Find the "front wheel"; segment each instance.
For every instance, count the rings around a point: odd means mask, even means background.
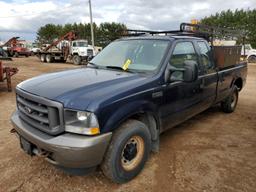
[[[225,99],[225,100],[221,102],[221,107],[223,111],[223,112],[227,113],[231,113],[235,111],[237,105],[238,99],[238,93],[239,95],[238,89],[235,85],[233,89],[233,90],[229,97]]]
[[[148,158],[151,148],[151,136],[149,130],[144,123],[137,120],[129,120],[121,125],[113,134],[111,142],[101,166],[101,168],[104,174],[113,181],[117,183],[123,183],[129,181],[133,178],[138,175],[143,168]]]
[[[80,65],[81,63],[81,57],[78,55],[74,55],[73,58],[73,63],[76,65]]]
[[[251,63],[256,63],[256,56],[252,55],[250,57],[249,55],[248,62]]]

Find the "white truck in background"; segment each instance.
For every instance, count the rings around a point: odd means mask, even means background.
[[[242,56],[247,58],[248,62],[251,63],[256,63],[256,49],[253,49],[251,45],[252,44],[245,44],[244,48],[243,46],[242,49]],[[245,52],[244,50],[245,47]]]
[[[75,40],[71,42],[70,51],[70,56],[73,61],[74,64],[82,64],[80,63],[84,60],[88,60],[89,57],[94,56],[95,56],[95,52],[93,47],[90,45],[89,45],[87,40]]]
[[[66,62],[69,58],[69,60],[73,61],[74,64],[79,65],[84,61],[88,61],[89,58],[95,56],[95,52],[93,46],[89,45],[87,40],[80,39],[76,39],[76,34],[72,31],[61,37],[45,48],[44,48],[38,52],[38,55],[41,61],[44,62],[51,63],[57,61]]]

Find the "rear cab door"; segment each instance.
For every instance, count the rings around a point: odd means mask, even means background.
[[[217,72],[212,53],[212,51],[207,41],[203,40],[195,40],[194,43],[198,53],[199,57],[199,74],[200,86],[198,91],[201,93],[202,105],[206,108],[210,107],[215,101],[217,97],[218,76],[218,72]]]

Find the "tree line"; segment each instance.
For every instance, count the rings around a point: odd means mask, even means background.
[[[243,10],[245,9],[238,10],[233,11],[229,10],[223,11],[214,15],[211,15],[200,20],[200,23],[213,26],[224,27],[229,27],[227,28],[246,30],[246,39],[247,43],[249,43],[254,47],[256,47],[256,9],[249,10],[251,9]],[[86,39],[91,43],[91,39],[90,24],[88,23],[84,24],[80,23],[75,23],[73,24],[58,25],[52,24],[48,24],[40,28],[37,33],[37,41],[40,43],[51,43],[55,39],[63,35],[72,30],[76,32],[79,38]],[[112,41],[122,36],[124,30],[128,29],[124,24],[112,22],[112,23],[105,22],[98,25],[94,24],[95,45],[100,46],[105,46]]]
[[[58,25],[52,24],[47,24],[44,26],[40,27],[37,33],[37,42],[41,44],[44,44],[51,43],[58,38],[62,36],[71,31],[74,31],[79,39],[87,39],[91,45],[91,34],[90,23],[84,23],[86,24],[79,23],[75,23],[73,24]],[[99,25],[93,24],[94,28],[95,44],[97,46],[103,46],[103,47],[110,43],[112,41],[122,36],[124,30],[126,30],[126,26],[124,24],[112,22],[113,23],[104,22],[106,23],[102,23]]]
[[[231,10],[223,11],[214,15],[209,16],[202,19],[201,19],[200,23],[213,26],[223,27],[227,27],[232,29],[243,30],[245,31],[246,37],[246,42],[251,44],[254,47],[256,47],[256,9],[251,9],[253,10],[248,9],[246,10],[242,9],[238,10],[238,9],[233,11]]]

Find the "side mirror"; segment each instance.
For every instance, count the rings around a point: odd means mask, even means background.
[[[198,64],[194,61],[188,60],[184,62],[184,64],[183,68],[178,68],[171,66],[170,69],[170,80],[171,82],[175,81],[192,82],[196,80],[197,80],[198,76]]]
[[[184,82],[192,82],[197,80],[198,78],[198,64],[194,61],[188,61],[190,60],[184,62],[184,64],[185,65],[184,68],[185,68],[184,75]]]

